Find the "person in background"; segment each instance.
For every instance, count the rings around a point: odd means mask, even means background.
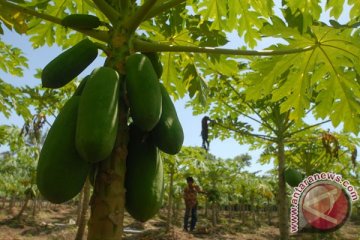
[[[187,185],[184,190],[183,195],[184,200],[186,208],[185,210],[184,221],[184,231],[188,231],[189,229],[188,227],[189,223],[189,217],[191,216],[190,226],[190,231],[193,231],[195,227],[197,220],[197,204],[198,206],[197,197],[197,193],[205,193],[205,192],[201,190],[199,186],[194,183],[194,179],[190,176],[186,178],[187,184]]]

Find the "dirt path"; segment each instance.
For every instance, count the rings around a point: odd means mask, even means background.
[[[252,223],[244,224],[234,221],[230,223],[225,223],[219,224],[216,228],[212,228],[206,220],[202,219],[197,226],[197,230],[191,233],[183,231],[180,225],[174,226],[167,232],[165,231],[166,227],[165,221],[159,218],[151,220],[144,224],[136,222],[128,216],[124,220],[125,227],[124,240],[227,240],[273,240],[278,239],[279,235],[278,230],[275,226],[271,226],[264,224],[260,226],[256,226]],[[19,209],[12,209],[11,211],[0,209],[0,240],[70,240],[74,239],[77,228],[75,224],[76,216],[76,208],[65,205],[59,205],[48,209],[44,209],[37,215],[34,221],[27,211],[22,221],[12,220]],[[325,235],[304,234],[291,237],[291,239],[298,240],[332,239],[333,240],[360,240],[360,222],[356,223],[348,222],[339,230],[334,233]]]

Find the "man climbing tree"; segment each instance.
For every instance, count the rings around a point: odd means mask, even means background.
[[[208,133],[208,121],[211,122],[211,120],[208,116],[204,116],[206,117],[203,117],[202,122],[202,127],[201,134],[203,143],[202,141],[202,147],[207,151],[209,150],[209,146]]]

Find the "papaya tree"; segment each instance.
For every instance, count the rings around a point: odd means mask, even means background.
[[[2,125],[4,136],[8,141],[8,150],[1,153],[2,157],[0,171],[2,177],[0,185],[5,193],[5,197],[10,196],[16,196],[21,199],[25,199],[24,204],[19,213],[14,217],[20,220],[24,211],[28,205],[29,201],[35,197],[35,180],[36,162],[39,151],[39,146],[37,141],[40,140],[41,132],[41,128],[36,134],[32,129],[27,133],[30,135],[25,138],[22,135],[23,131],[15,126],[10,126]],[[38,138],[35,136],[38,135]]]
[[[306,123],[303,118],[295,120],[292,116],[295,110],[292,108],[283,112],[282,105],[286,102],[288,97],[283,97],[282,99],[272,100],[273,96],[269,95],[256,100],[251,100],[254,93],[247,93],[253,86],[254,76],[258,77],[257,73],[253,72],[245,72],[240,78],[236,77],[227,77],[215,67],[212,71],[215,78],[209,81],[209,96],[208,100],[209,104],[205,108],[193,101],[194,111],[195,114],[206,113],[212,118],[211,125],[210,138],[218,137],[222,139],[230,137],[234,138],[240,143],[250,143],[253,149],[261,148],[272,156],[275,156],[275,162],[277,166],[278,184],[278,207],[280,226],[280,231],[284,231],[283,235],[287,235],[288,223],[288,215],[286,195],[286,185],[284,177],[284,172],[286,165],[290,163],[292,159],[286,159],[287,153],[287,149],[293,141],[303,135],[311,129],[330,121],[328,120],[320,121],[311,125]],[[304,113],[308,114],[317,109],[314,109],[317,93],[313,93],[309,98],[313,107]],[[245,66],[241,65],[237,67],[241,70]],[[288,72],[282,77],[287,78]],[[234,71],[232,68],[227,71]]]
[[[293,140],[286,145],[290,148],[287,151],[286,155],[289,160],[289,165],[302,170],[306,175],[310,175],[316,172],[322,172],[333,171],[337,173],[342,174],[345,179],[351,176],[351,172],[356,173],[358,165],[356,160],[357,156],[357,147],[359,144],[359,139],[349,134],[324,131],[320,129],[313,129],[313,130],[305,132],[292,139]],[[327,143],[325,139],[330,137],[331,135],[332,144]]]
[[[221,194],[225,196],[225,203],[228,209],[229,213],[229,219],[232,220],[233,216],[234,207],[238,206],[239,197],[243,194],[242,190],[241,185],[243,179],[242,177],[247,174],[243,170],[245,166],[249,167],[250,165],[251,156],[247,154],[242,154],[234,157],[235,158],[230,158],[223,160],[224,164],[223,168],[226,170],[225,174],[218,180],[222,186]]]
[[[358,20],[360,7],[358,1],[352,1],[347,22],[337,22],[344,9],[342,1],[327,1],[323,10],[320,1],[304,2],[282,1],[281,4],[274,1],[259,2],[255,1],[242,2],[236,1],[201,0],[153,0],[141,1],[127,0],[121,1],[103,0],[66,2],[57,0],[45,3],[36,1],[16,2],[0,0],[1,14],[1,24],[0,33],[4,33],[6,28],[28,36],[34,48],[55,44],[65,48],[76,47],[76,43],[89,39],[106,55],[105,67],[115,70],[119,77],[118,120],[115,143],[112,147],[112,155],[99,164],[91,209],[88,239],[121,239],[122,235],[125,192],[124,186],[128,139],[129,105],[133,120],[138,121],[134,110],[130,106],[142,98],[143,94],[132,96],[125,91],[127,75],[135,66],[126,66],[127,60],[136,53],[158,52],[163,66],[162,82],[166,89],[175,97],[182,97],[187,93],[193,98],[205,104],[207,99],[209,79],[215,80],[213,68],[221,72],[224,78],[236,76],[247,69],[250,82],[244,81],[247,94],[246,101],[256,101],[270,95],[270,102],[277,103],[282,100],[276,107],[278,137],[280,193],[284,190],[282,177],[284,149],[283,138],[285,123],[301,120],[308,108],[313,107],[314,115],[319,118],[328,118],[336,125],[343,121],[345,130],[359,132],[359,110],[357,98],[359,94],[358,79],[359,47]],[[46,76],[63,77],[71,80],[83,68],[82,63],[92,57],[89,52],[79,50],[69,59],[74,65],[66,63],[66,68],[77,67],[66,73],[60,69],[65,61],[52,64],[50,75],[44,70]],[[229,40],[227,34],[234,31],[244,41],[243,45],[238,44],[234,49],[223,48]],[[252,50],[260,41],[269,37],[277,38],[282,40],[263,50]],[[286,214],[280,218],[280,227],[281,239],[288,239]],[[320,16],[327,9],[330,9],[331,22],[320,22]],[[144,122],[143,128],[148,131],[154,123]],[[82,14],[69,22],[69,15]],[[247,67],[242,69],[236,68],[239,64]],[[26,66],[23,58],[19,66]],[[316,104],[312,107],[312,98],[316,99]],[[14,92],[14,88],[10,85],[10,94]],[[280,13],[283,18],[276,17]]]

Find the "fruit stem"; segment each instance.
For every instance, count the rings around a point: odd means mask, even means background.
[[[103,0],[93,0],[93,1],[98,8],[109,20],[112,24],[115,24],[118,20],[120,18],[120,14],[110,5],[105,1]]]
[[[134,32],[145,18],[149,12],[156,2],[158,0],[147,0],[125,23],[124,26],[127,28],[128,32],[129,33],[130,33]]]

